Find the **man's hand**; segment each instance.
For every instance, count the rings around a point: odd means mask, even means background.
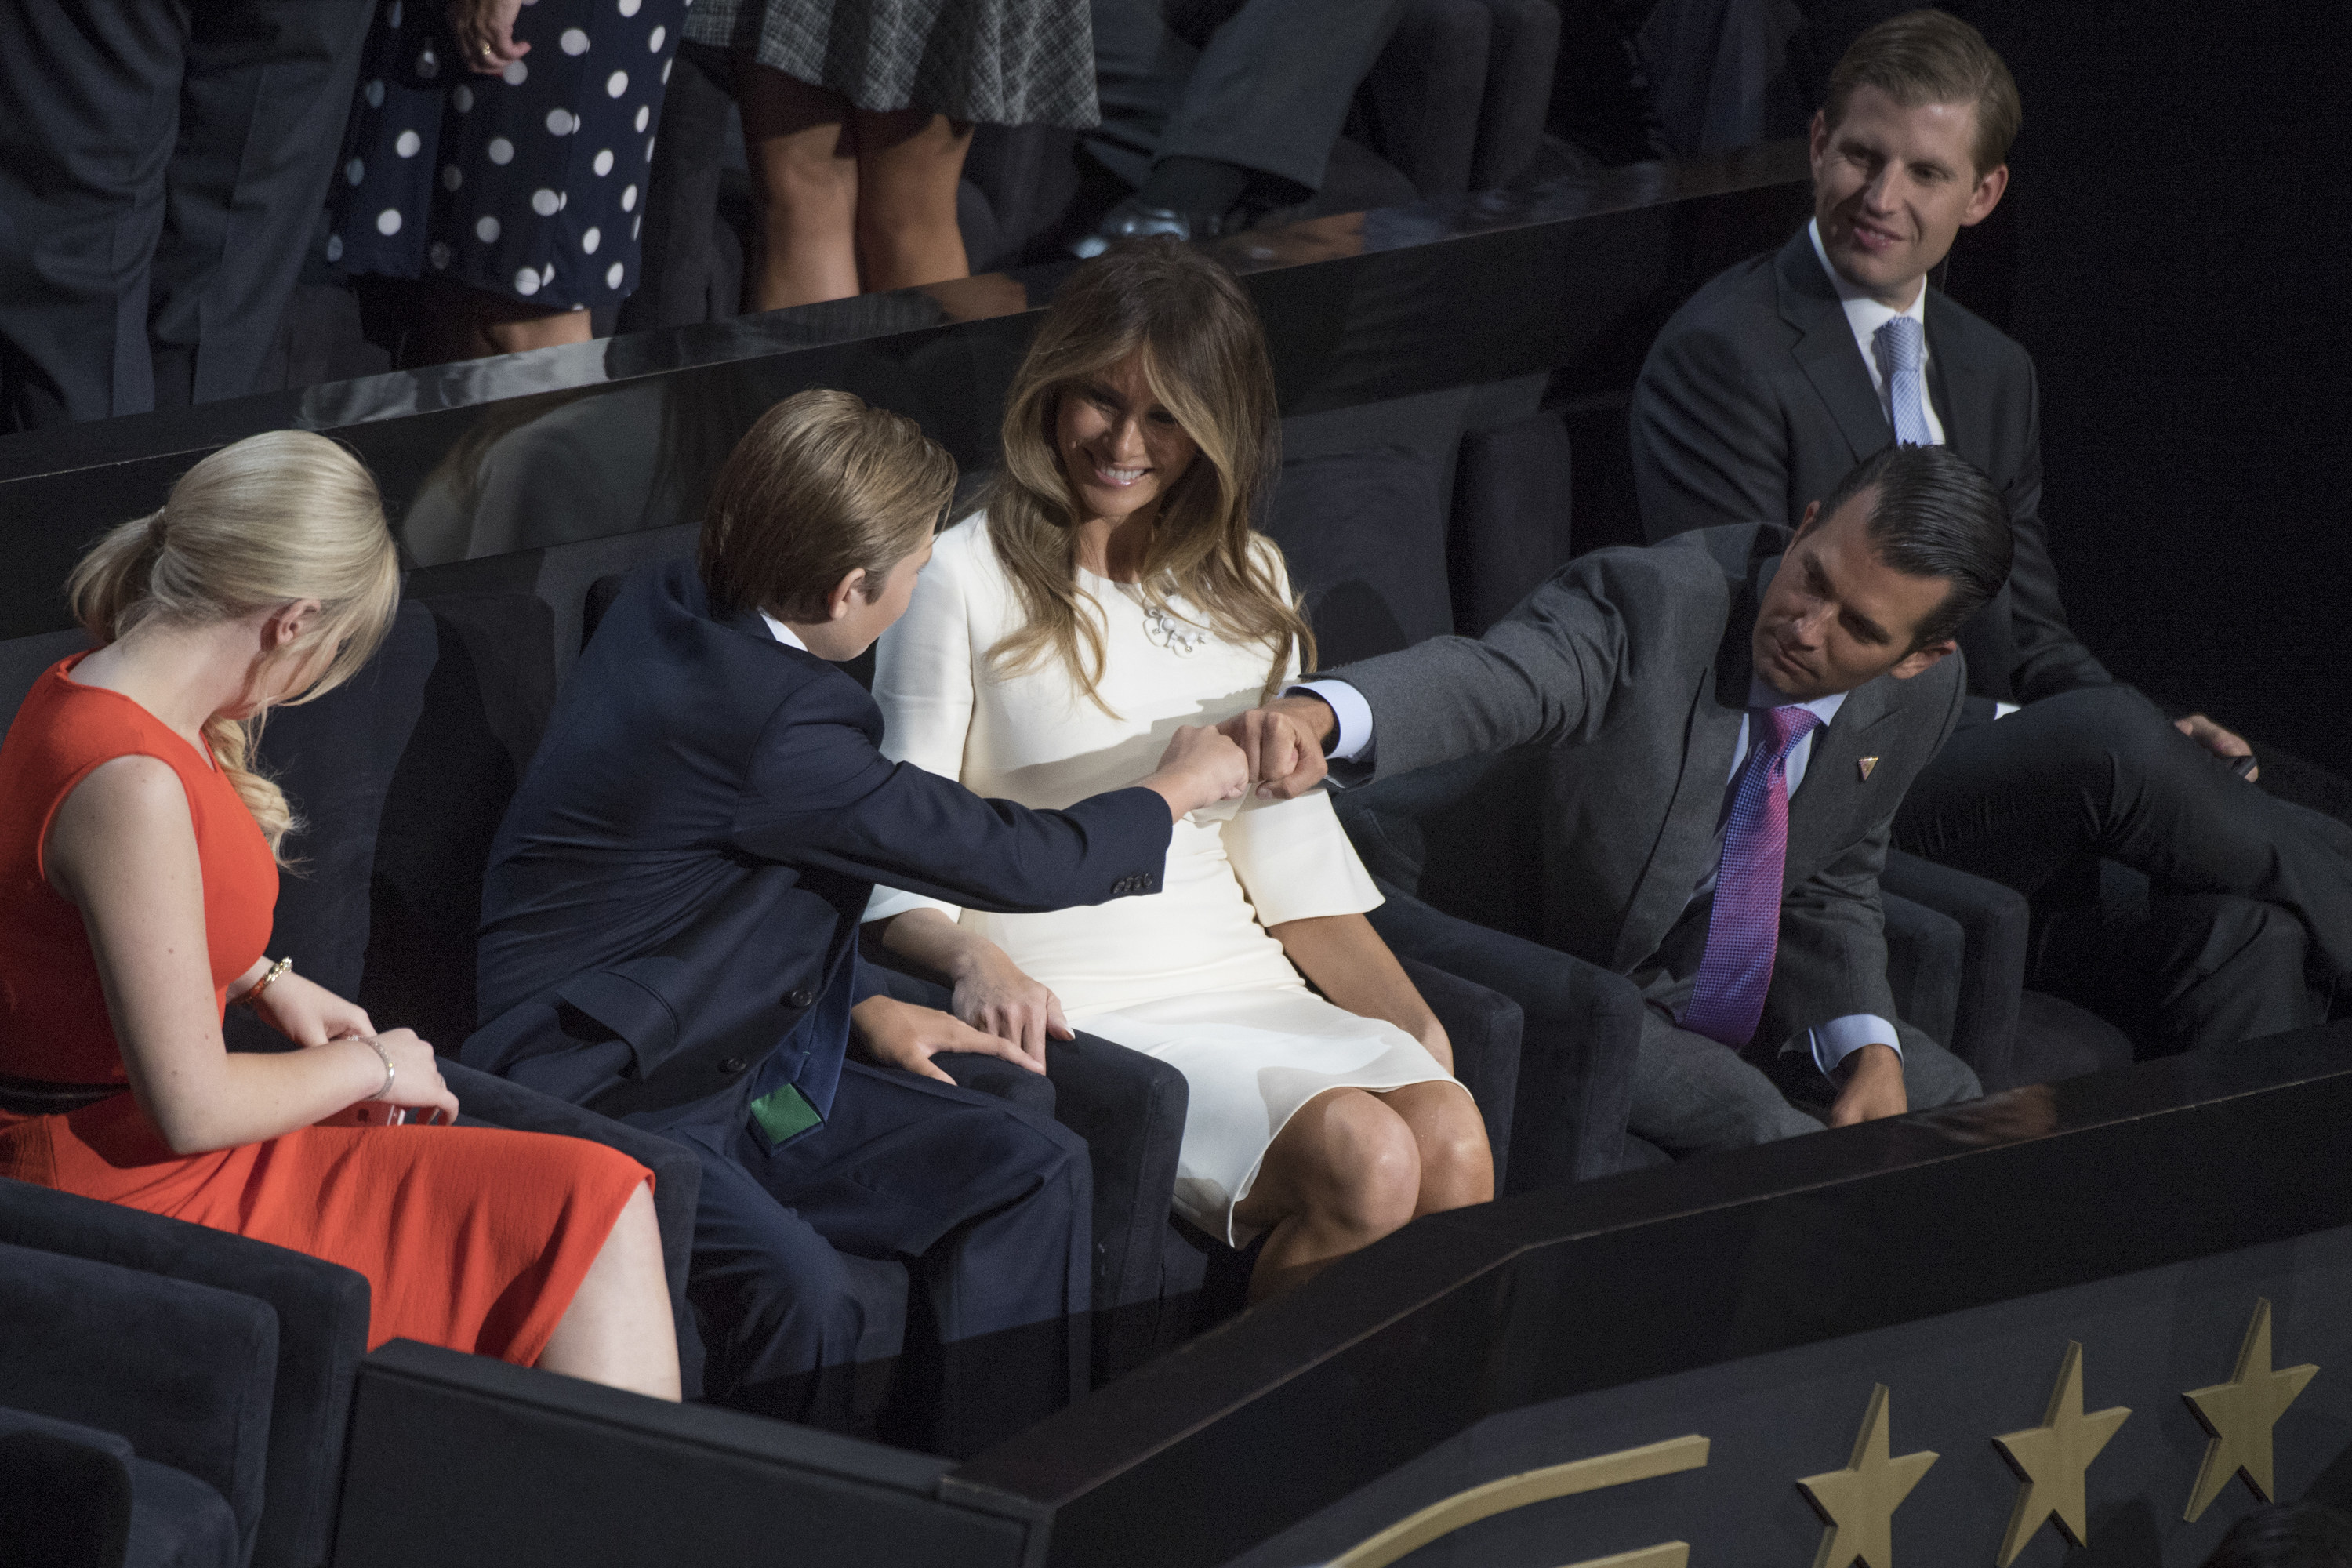
[[[949,1014],[877,994],[857,1005],[852,1011],[853,1029],[875,1062],[951,1084],[952,1078],[931,1062],[932,1056],[943,1053],[983,1054],[998,1057],[1035,1071],[1043,1071],[1009,1041],[969,1026]]]
[[[1261,798],[1291,799],[1319,784],[1328,771],[1323,749],[1337,722],[1331,708],[1319,698],[1309,695],[1280,698],[1228,720],[1216,728],[1243,749]]]
[[[2203,714],[2198,713],[2175,721],[2175,729],[2225,760],[2250,757],[2253,754],[2250,744],[2233,732],[2228,731]],[[2259,766],[2251,768],[2243,776],[2250,784],[2259,777]]]
[[[1871,1044],[1853,1051],[1839,1064],[1838,1074],[1844,1083],[1830,1111],[1829,1126],[1839,1127],[1905,1113],[1908,1108],[1900,1057],[1894,1048],[1883,1044]]]

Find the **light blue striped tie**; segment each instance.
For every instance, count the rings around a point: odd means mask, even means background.
[[[1881,374],[1888,389],[1890,412],[1896,442],[1904,445],[1934,445],[1924,411],[1924,334],[1921,323],[1909,316],[1896,316],[1885,322],[1874,335],[1874,346]]]

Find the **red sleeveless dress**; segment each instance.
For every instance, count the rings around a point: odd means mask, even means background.
[[[615,1151],[584,1141],[501,1130],[450,1127],[300,1128],[264,1142],[191,1156],[173,1155],[128,1089],[126,1074],[80,911],[46,881],[41,849],[56,810],[89,772],[118,755],[144,754],[171,765],[185,791],[200,854],[207,942],[217,997],[262,954],[270,932],[278,876],[267,843],[231,783],[202,753],[130,698],[68,679],[79,655],[44,672],[0,742],[0,1076],[55,1084],[125,1086],[121,1091],[71,1113],[20,1117],[0,1110],[0,1174],[282,1245],[361,1271],[371,1284],[370,1349],[397,1336],[533,1364],[646,1169]]]

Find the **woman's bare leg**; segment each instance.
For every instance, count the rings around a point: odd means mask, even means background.
[[[404,368],[449,363],[592,340],[591,316],[587,309],[548,310],[446,279],[431,279],[417,292],[415,320],[403,350]]]
[[[659,1233],[649,1184],[641,1183],[629,1199],[536,1364],[542,1369],[674,1402],[680,1397],[680,1372]]]
[[[845,99],[742,58],[737,59],[737,93],[751,162],[759,241],[745,283],[745,309],[765,310],[853,296],[860,291],[856,241],[860,187],[854,111]]]
[[[969,277],[970,267],[956,217],[957,189],[971,135],[971,125],[919,110],[877,113],[860,110],[856,114],[859,179],[856,220],[856,246],[862,280],[868,292],[908,288]]]
[[[1248,1196],[1235,1210],[1241,1222],[1270,1232],[1251,1277],[1248,1299],[1257,1302],[1295,1289],[1333,1261],[1399,1228],[1413,1216],[1423,1184],[1417,1146],[1404,1121],[1374,1095],[1348,1088],[1318,1095],[1294,1114],[1269,1148]]]
[[[1414,1216],[1489,1201],[1494,1195],[1493,1160],[1482,1117],[1473,1100],[1456,1085],[1425,1081],[1378,1096],[1410,1129],[1420,1158],[1421,1184]]]
[[[549,312],[528,312],[501,300],[478,314],[478,330],[485,344],[484,354],[509,353],[568,343],[588,342],[593,337],[591,313],[584,308]]]

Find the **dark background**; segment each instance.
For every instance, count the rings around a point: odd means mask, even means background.
[[[2346,118],[2352,21],[2340,5],[2296,3],[2126,5],[2071,0],[1959,0],[1951,7],[1979,26],[2013,68],[2026,110],[2009,194],[1993,217],[1956,247],[1949,288],[2026,344],[2041,372],[2046,517],[2074,626],[2116,673],[2157,695],[2344,771],[2352,771],[2352,723],[2347,723],[2347,592],[2352,586],[2343,421],[2352,407],[2339,325],[2352,197]]]

